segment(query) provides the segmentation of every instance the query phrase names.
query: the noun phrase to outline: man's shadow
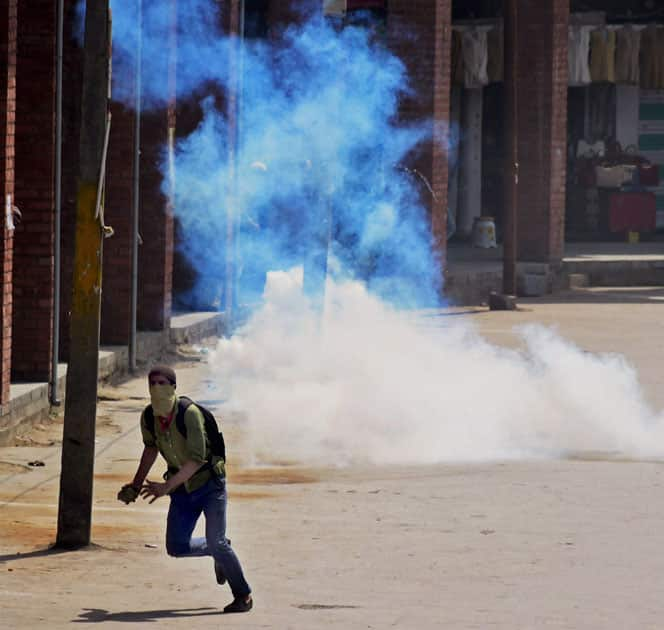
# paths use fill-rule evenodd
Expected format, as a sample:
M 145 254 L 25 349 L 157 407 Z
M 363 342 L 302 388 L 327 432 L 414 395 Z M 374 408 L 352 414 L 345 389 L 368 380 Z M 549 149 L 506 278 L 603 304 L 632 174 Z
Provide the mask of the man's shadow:
M 103 609 L 84 609 L 72 623 L 127 622 L 125 623 L 148 622 L 154 622 L 165 619 L 172 619 L 188 617 L 199 617 L 217 615 L 223 614 L 223 612 L 217 609 L 207 607 L 205 608 L 177 609 L 170 609 L 143 611 L 131 611 L 117 612 L 113 613 Z

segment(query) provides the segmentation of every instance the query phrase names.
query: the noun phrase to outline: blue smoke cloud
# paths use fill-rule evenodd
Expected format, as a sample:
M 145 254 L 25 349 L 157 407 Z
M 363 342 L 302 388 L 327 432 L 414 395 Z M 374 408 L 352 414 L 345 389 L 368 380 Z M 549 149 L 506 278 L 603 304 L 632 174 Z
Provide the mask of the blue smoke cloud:
M 439 302 L 440 272 L 432 247 L 429 220 L 421 202 L 422 183 L 401 165 L 431 131 L 429 126 L 401 126 L 396 123 L 399 100 L 409 89 L 404 66 L 367 28 L 350 26 L 340 29 L 320 15 L 311 15 L 302 25 L 290 27 L 279 42 L 247 40 L 234 58 L 233 41 L 220 33 L 220 5 L 206 0 L 187 1 L 187 16 L 180 16 L 177 38 L 177 94 L 181 98 L 212 83 L 231 89 L 229 68 L 234 62 L 243 69 L 240 89 L 241 99 L 236 163 L 230 159 L 229 122 L 212 97 L 201 100 L 203 116 L 198 128 L 176 145 L 176 214 L 184 237 L 185 251 L 201 280 L 201 286 L 221 286 L 225 274 L 227 229 L 231 226 L 237 237 L 234 251 L 239 298 L 243 303 L 259 300 L 267 272 L 304 263 L 305 283 L 320 270 L 328 236 L 331 244 L 328 270 L 340 278 L 362 279 L 371 290 L 399 307 L 430 306 Z M 170 17 L 162 1 L 143 0 L 143 104 L 147 107 L 163 106 L 168 100 L 164 45 L 170 35 Z M 114 0 L 114 59 L 121 60 L 116 71 L 116 86 L 135 61 L 136 16 L 125 1 Z M 123 89 L 116 89 L 115 98 L 124 98 Z

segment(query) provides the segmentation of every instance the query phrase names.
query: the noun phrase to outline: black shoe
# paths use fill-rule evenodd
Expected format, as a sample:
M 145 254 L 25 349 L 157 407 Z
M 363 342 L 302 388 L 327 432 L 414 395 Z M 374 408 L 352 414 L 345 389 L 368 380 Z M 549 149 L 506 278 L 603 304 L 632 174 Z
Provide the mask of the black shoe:
M 247 602 L 244 598 L 237 598 L 233 600 L 233 602 L 226 606 L 223 610 L 224 613 L 242 613 L 247 612 L 251 610 L 253 606 L 253 600 L 251 596 Z
M 217 584 L 222 585 L 226 583 L 226 577 L 224 573 L 223 569 L 219 562 L 215 560 L 214 563 L 214 567 Z

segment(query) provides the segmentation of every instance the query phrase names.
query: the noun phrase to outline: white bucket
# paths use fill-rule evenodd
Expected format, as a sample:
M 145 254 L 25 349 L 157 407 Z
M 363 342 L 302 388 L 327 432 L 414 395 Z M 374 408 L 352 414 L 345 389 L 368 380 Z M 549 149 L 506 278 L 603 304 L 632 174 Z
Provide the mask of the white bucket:
M 496 232 L 495 223 L 493 217 L 483 216 L 474 218 L 472 238 L 473 246 L 483 248 L 493 248 L 497 247 L 496 238 Z

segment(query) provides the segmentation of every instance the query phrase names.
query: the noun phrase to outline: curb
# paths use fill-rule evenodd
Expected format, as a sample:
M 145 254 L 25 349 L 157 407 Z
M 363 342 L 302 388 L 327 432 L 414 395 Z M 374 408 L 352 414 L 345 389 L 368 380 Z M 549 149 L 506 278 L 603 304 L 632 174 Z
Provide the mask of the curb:
M 182 344 L 196 342 L 208 337 L 221 336 L 225 330 L 225 321 L 223 313 L 212 312 L 208 313 L 189 313 L 172 317 L 170 329 L 156 332 L 138 332 L 137 337 L 137 359 L 143 362 L 148 362 L 166 349 Z M 14 439 L 34 426 L 47 420 L 53 411 L 49 398 L 49 384 L 44 382 L 11 383 L 9 402 L 0 406 L 0 446 L 6 446 L 12 443 Z M 102 346 L 99 353 L 98 383 L 103 383 L 115 378 L 128 374 L 129 351 L 127 346 Z M 67 365 L 63 363 L 58 366 L 58 398 L 64 401 Z

